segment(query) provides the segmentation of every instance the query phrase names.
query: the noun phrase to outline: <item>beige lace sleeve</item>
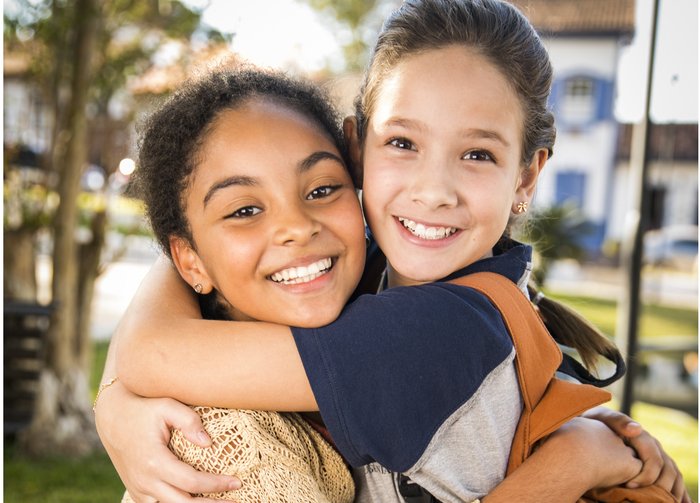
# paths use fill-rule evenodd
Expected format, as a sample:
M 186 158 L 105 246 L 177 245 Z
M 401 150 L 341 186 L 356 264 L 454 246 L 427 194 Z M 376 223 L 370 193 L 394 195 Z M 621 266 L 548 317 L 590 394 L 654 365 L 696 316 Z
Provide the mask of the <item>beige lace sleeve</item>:
M 201 448 L 187 441 L 178 430 L 174 430 L 169 447 L 180 459 L 201 471 L 213 473 L 235 475 L 242 480 L 242 489 L 224 493 L 208 494 L 207 497 L 250 503 L 277 502 L 282 503 L 310 502 L 329 503 L 351 503 L 354 497 L 354 483 L 349 470 L 339 454 L 299 414 L 198 407 L 194 407 L 202 418 L 203 423 L 213 442 L 210 448 Z M 126 493 L 121 503 L 129 503 L 133 501 Z

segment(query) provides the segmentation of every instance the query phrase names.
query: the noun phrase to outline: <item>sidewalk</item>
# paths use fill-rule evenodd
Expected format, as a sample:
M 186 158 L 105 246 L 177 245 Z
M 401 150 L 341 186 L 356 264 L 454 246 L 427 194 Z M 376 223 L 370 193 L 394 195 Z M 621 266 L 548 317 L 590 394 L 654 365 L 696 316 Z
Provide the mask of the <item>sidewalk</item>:
M 158 252 L 155 245 L 150 239 L 144 238 L 132 239 L 128 249 L 128 253 L 119 260 L 108 265 L 106 269 L 97 280 L 95 286 L 95 291 L 92 304 L 91 332 L 94 340 L 109 340 L 113 332 L 141 282 L 158 256 Z

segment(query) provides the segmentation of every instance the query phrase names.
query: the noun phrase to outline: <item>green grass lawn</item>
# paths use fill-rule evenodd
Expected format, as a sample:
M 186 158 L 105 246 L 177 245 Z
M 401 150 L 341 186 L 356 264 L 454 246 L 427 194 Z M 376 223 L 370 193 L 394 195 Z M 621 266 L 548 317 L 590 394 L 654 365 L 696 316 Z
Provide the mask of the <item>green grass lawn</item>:
M 682 412 L 638 402 L 632 406 L 632 415 L 634 419 L 644 426 L 646 430 L 657 438 L 677 464 L 682 473 L 691 498 L 696 502 L 698 498 L 698 421 L 687 414 Z
M 83 460 L 51 459 L 39 461 L 26 459 L 17 453 L 11 444 L 6 443 L 4 447 L 4 502 L 11 503 L 99 503 L 119 502 L 123 491 L 123 487 L 106 454 L 101 452 Z M 649 431 L 659 439 L 681 469 L 692 498 L 698 500 L 698 421 L 684 413 L 647 404 L 636 403 L 631 414 Z M 661 338 L 665 335 L 685 335 L 697 337 L 697 310 L 676 309 L 656 306 L 646 306 L 643 311 L 641 323 L 641 338 Z M 608 334 L 613 333 L 615 324 L 615 302 L 598 299 L 552 295 L 572 306 Z M 97 387 L 106 354 L 107 343 L 98 343 L 95 347 L 95 362 L 91 380 L 93 395 Z
M 698 334 L 698 311 L 694 310 L 655 305 L 643 305 L 641 309 L 640 330 L 640 339 L 658 339 L 667 336 L 689 336 L 697 338 Z M 604 333 L 610 335 L 615 332 L 617 310 L 615 301 L 606 299 L 585 297 L 577 297 L 548 292 L 553 298 L 560 300 L 582 314 L 585 318 L 594 324 Z
M 12 446 L 6 443 L 4 447 L 4 502 L 12 503 L 119 503 L 125 489 L 105 452 L 100 452 L 83 459 L 71 459 L 59 458 L 38 460 L 30 460 L 19 455 Z
M 678 464 L 692 498 L 697 502 L 698 496 L 698 421 L 687 414 L 674 410 L 637 402 L 632 409 L 632 416 L 660 441 L 665 449 Z M 698 338 L 698 311 L 657 305 L 644 305 L 641 310 L 640 329 L 640 340 L 644 342 L 659 342 L 667 338 Z M 548 294 L 572 307 L 606 334 L 614 334 L 617 312 L 615 301 L 597 298 L 577 297 L 548 292 Z

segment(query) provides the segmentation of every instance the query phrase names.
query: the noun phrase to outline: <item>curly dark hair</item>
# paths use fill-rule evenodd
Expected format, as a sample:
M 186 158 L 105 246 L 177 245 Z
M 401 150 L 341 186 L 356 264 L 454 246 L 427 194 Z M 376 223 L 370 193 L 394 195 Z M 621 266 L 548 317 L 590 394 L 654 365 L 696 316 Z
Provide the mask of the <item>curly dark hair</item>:
M 146 205 L 147 215 L 154 233 L 164 252 L 170 257 L 169 237 L 174 236 L 184 238 L 194 247 L 191 231 L 185 213 L 185 195 L 191 176 L 198 164 L 200 150 L 211 130 L 211 126 L 222 112 L 238 108 L 255 98 L 268 99 L 303 114 L 326 131 L 334 142 L 347 166 L 348 158 L 340 117 L 330 100 L 319 87 L 307 81 L 294 78 L 284 73 L 264 70 L 246 66 L 216 70 L 187 83 L 146 119 L 143 125 L 139 145 L 138 167 L 135 173 L 135 185 Z

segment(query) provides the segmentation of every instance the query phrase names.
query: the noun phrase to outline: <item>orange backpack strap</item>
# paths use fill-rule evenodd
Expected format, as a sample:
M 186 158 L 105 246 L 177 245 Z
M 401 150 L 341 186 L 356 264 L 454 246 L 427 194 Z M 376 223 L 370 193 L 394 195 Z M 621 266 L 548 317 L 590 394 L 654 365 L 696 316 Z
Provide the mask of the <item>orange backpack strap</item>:
M 554 377 L 563 358 L 558 346 L 547 330 L 534 307 L 519 288 L 510 280 L 499 274 L 488 272 L 479 272 L 449 282 L 475 289 L 487 297 L 501 313 L 506 327 L 512 338 L 516 353 L 515 364 L 523 401 L 523 410 L 512 444 L 507 473 L 511 473 L 530 455 L 536 442 L 555 430 L 570 419 L 593 407 L 609 401 L 610 393 L 593 386 L 563 381 Z
M 484 294 L 501 313 L 516 350 L 515 364 L 524 404 L 520 420 L 516 430 L 511 449 L 507 473 L 511 473 L 531 454 L 535 443 L 572 418 L 593 407 L 606 402 L 611 398 L 608 392 L 594 386 L 563 381 L 555 377 L 555 373 L 562 359 L 561 351 L 547 330 L 534 307 L 515 284 L 503 276 L 495 273 L 481 272 L 462 277 L 450 282 L 472 288 Z M 589 491 L 578 503 L 678 503 L 667 490 L 655 485 L 634 489 L 630 489 L 620 486 Z

